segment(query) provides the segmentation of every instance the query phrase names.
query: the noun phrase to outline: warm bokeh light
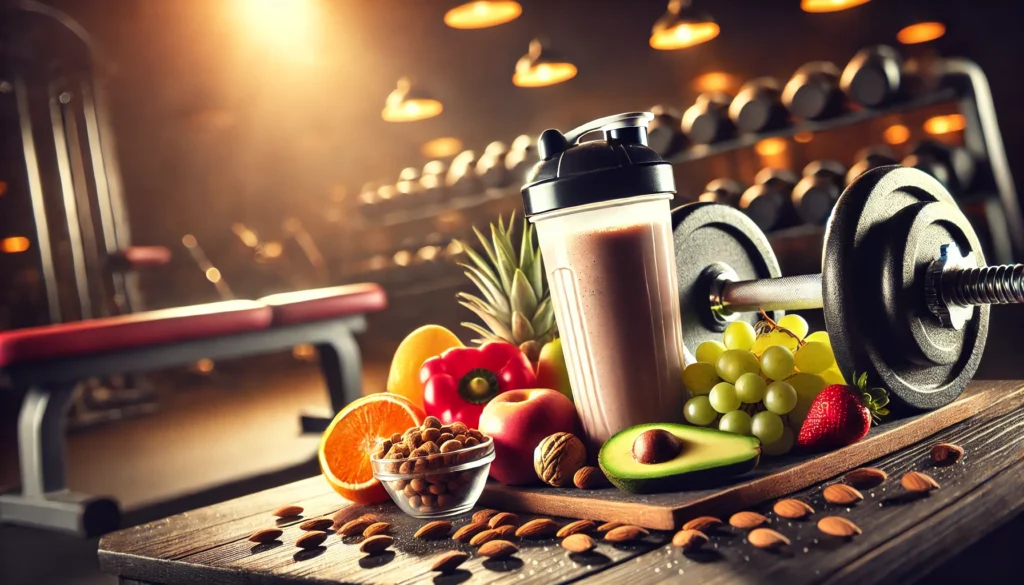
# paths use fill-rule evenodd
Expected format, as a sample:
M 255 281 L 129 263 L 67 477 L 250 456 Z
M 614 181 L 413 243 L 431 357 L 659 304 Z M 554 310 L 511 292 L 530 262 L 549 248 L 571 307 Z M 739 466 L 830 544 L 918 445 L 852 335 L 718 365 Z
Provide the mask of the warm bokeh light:
M 195 373 L 204 374 L 208 374 L 212 373 L 215 368 L 214 362 L 210 359 L 206 358 L 202 358 L 193 364 L 192 369 Z
M 755 148 L 756 153 L 761 156 L 773 156 L 783 153 L 787 148 L 787 143 L 785 139 L 775 137 L 777 138 L 767 138 L 756 143 Z
M 8 237 L 0 240 L 0 252 L 12 254 L 24 252 L 28 250 L 30 246 L 30 242 L 28 238 L 20 236 L 16 236 L 14 237 Z
M 317 355 L 315 347 L 310 344 L 301 344 L 293 347 L 292 354 L 294 359 L 301 361 L 312 361 L 316 359 Z
M 513 84 L 520 87 L 544 87 L 570 80 L 577 75 L 577 67 L 571 63 L 562 62 L 554 63 L 541 63 L 528 68 L 517 69 L 513 77 Z
M 793 138 L 795 142 L 802 143 L 808 143 L 812 141 L 814 136 L 812 132 L 808 131 L 802 131 L 795 134 Z
M 259 242 L 257 235 L 243 224 L 239 223 L 234 223 L 231 229 L 246 247 L 255 248 Z
M 932 41 L 942 37 L 946 31 L 945 25 L 940 22 L 920 22 L 908 26 L 900 30 L 897 34 L 897 40 L 901 43 L 906 45 L 923 43 Z
M 900 124 L 895 124 L 885 129 L 882 134 L 882 138 L 887 144 L 894 145 L 898 145 L 907 142 L 910 138 L 910 131 L 907 126 Z
M 440 248 L 436 246 L 427 246 L 420 248 L 417 252 L 417 257 L 422 260 L 427 261 L 431 261 L 438 257 L 440 252 Z
M 210 282 L 215 284 L 220 282 L 222 278 L 220 271 L 214 267 L 209 267 L 205 272 L 205 276 Z
M 925 121 L 923 127 L 928 134 L 937 135 L 946 134 L 963 130 L 966 125 L 966 121 L 963 115 L 959 114 L 951 114 L 949 115 L 932 117 Z
M 721 71 L 716 71 L 703 74 L 694 79 L 692 83 L 693 89 L 700 93 L 711 92 L 716 92 L 733 93 L 739 86 L 741 82 L 738 77 Z
M 413 100 L 405 100 L 397 104 L 385 107 L 381 115 L 384 120 L 390 122 L 405 122 L 416 121 L 431 118 L 441 114 L 443 110 L 443 106 L 441 102 L 433 99 L 415 99 Z
M 0 196 L 4 196 L 7 193 L 8 189 L 8 184 L 4 181 L 0 181 Z
M 671 50 L 687 48 L 709 41 L 717 37 L 721 29 L 715 22 L 681 22 L 669 28 L 653 31 L 649 41 L 652 48 L 659 50 Z
M 376 255 L 371 257 L 367 263 L 367 268 L 370 270 L 382 270 L 388 266 L 388 260 L 386 256 L 382 255 Z
M 191 234 L 187 234 L 182 237 L 182 243 L 185 247 L 189 248 L 193 248 L 197 246 L 197 241 L 195 237 Z
M 450 257 L 453 257 L 458 255 L 464 253 L 464 248 L 459 240 L 452 240 L 445 249 L 445 254 Z
M 450 157 L 462 151 L 463 145 L 462 141 L 454 137 L 439 137 L 424 143 L 421 147 L 421 152 L 424 157 L 432 159 Z
M 402 250 L 394 254 L 393 261 L 396 265 L 404 267 L 409 265 L 412 259 L 412 254 L 408 251 Z
M 283 247 L 281 243 L 276 241 L 268 241 L 261 246 L 260 252 L 263 257 L 269 259 L 279 258 L 283 252 Z
M 311 43 L 315 26 L 319 19 L 318 8 L 320 3 L 316 0 L 235 0 L 235 13 L 239 21 L 254 40 L 271 48 L 275 56 L 308 59 L 315 56 L 315 48 Z
M 507 0 L 478 0 L 463 4 L 449 10 L 444 17 L 444 22 L 450 27 L 458 29 L 475 29 L 491 27 L 509 22 L 519 17 L 523 11 L 519 2 Z
M 801 0 L 801 7 L 805 12 L 816 13 L 823 13 L 840 11 L 855 7 L 869 2 L 871 0 Z

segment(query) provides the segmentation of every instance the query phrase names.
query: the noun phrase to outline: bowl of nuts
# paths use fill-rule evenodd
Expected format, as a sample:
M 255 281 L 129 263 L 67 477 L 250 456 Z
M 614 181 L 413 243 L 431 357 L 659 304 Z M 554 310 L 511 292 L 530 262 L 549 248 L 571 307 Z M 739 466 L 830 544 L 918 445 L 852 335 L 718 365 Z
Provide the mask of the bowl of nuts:
M 417 518 L 437 518 L 457 515 L 472 509 L 483 491 L 494 456 L 494 447 L 492 439 L 460 422 L 443 425 L 437 417 L 428 416 L 419 427 L 413 427 L 382 441 L 370 458 L 373 474 L 383 485 L 397 505 L 406 513 Z

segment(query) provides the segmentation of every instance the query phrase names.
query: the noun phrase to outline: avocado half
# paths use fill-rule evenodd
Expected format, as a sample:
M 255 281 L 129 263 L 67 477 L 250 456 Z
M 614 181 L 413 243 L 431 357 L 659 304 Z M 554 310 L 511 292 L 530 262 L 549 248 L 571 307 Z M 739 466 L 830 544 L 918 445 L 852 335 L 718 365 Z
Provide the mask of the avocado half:
M 711 429 L 671 423 L 654 423 L 634 426 L 619 432 L 606 441 L 599 453 L 599 465 L 611 483 L 625 492 L 642 494 L 687 490 L 712 486 L 728 478 L 753 470 L 758 464 L 761 450 L 760 443 L 756 438 Z M 661 429 L 672 433 L 682 441 L 683 446 L 679 455 L 669 461 L 653 464 L 641 464 L 632 455 L 633 444 L 639 435 L 651 429 Z

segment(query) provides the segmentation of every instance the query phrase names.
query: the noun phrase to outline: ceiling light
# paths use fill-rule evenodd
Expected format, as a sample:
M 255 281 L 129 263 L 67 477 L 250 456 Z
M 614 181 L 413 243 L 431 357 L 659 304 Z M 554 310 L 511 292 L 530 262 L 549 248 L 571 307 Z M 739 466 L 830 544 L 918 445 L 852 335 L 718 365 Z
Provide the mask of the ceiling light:
M 398 80 L 397 88 L 388 95 L 384 109 L 381 115 L 384 120 L 390 122 L 405 122 L 421 120 L 437 116 L 444 110 L 441 102 L 426 94 L 412 87 L 408 78 L 404 77 Z
M 538 39 L 533 39 L 529 45 L 528 53 L 518 60 L 513 77 L 513 84 L 520 87 L 542 87 L 552 85 L 566 81 L 576 76 L 577 72 L 576 66 L 570 62 L 560 61 L 549 52 L 545 54 L 542 44 Z
M 740 86 L 740 81 L 736 76 L 719 71 L 702 74 L 694 79 L 692 85 L 694 90 L 700 93 L 717 92 L 732 93 Z
M 462 151 L 463 147 L 462 141 L 454 137 L 439 137 L 424 143 L 421 147 L 421 152 L 426 158 L 433 159 L 450 157 L 455 155 Z
M 942 37 L 945 33 L 946 29 L 945 25 L 940 22 L 919 22 L 910 25 L 900 30 L 897 34 L 897 40 L 901 43 L 906 45 L 923 43 L 932 41 Z
M 523 11 L 519 2 L 506 0 L 478 0 L 460 5 L 447 11 L 444 17 L 444 22 L 450 27 L 458 29 L 475 29 L 491 27 L 509 22 L 519 17 Z
M 670 0 L 667 12 L 654 23 L 649 43 L 651 47 L 658 50 L 671 50 L 691 47 L 706 42 L 718 36 L 720 29 L 718 25 L 708 13 L 691 8 L 689 0 Z
M 963 130 L 966 125 L 966 121 L 963 115 L 959 114 L 951 114 L 943 116 L 937 116 L 927 119 L 924 123 L 923 128 L 928 134 L 937 135 L 946 134 Z
M 823 13 L 840 11 L 855 7 L 869 2 L 871 0 L 802 0 L 801 7 L 805 12 L 814 13 Z

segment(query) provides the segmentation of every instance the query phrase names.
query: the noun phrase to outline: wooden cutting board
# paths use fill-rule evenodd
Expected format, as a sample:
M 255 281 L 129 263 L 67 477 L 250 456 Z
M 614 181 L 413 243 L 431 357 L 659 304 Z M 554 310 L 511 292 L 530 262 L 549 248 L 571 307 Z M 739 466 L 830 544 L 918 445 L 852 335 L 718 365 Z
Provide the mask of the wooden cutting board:
M 889 421 L 872 429 L 868 436 L 857 443 L 826 454 L 777 457 L 763 457 L 758 468 L 716 488 L 681 492 L 641 495 L 628 494 L 613 487 L 599 490 L 581 490 L 574 488 L 535 487 L 529 488 L 507 486 L 490 482 L 480 500 L 480 504 L 500 509 L 598 520 L 627 522 L 654 529 L 670 530 L 695 517 L 703 515 L 724 516 L 766 500 L 779 497 L 828 479 L 922 440 L 954 424 L 976 415 L 998 416 L 1024 403 L 1024 384 L 1020 381 L 977 381 L 972 383 L 960 398 L 945 407 L 916 416 Z

